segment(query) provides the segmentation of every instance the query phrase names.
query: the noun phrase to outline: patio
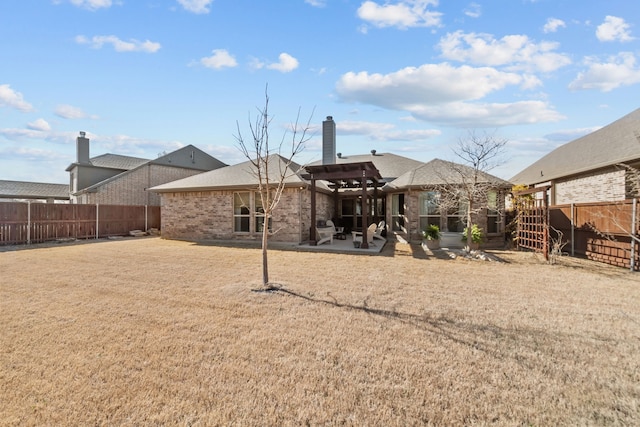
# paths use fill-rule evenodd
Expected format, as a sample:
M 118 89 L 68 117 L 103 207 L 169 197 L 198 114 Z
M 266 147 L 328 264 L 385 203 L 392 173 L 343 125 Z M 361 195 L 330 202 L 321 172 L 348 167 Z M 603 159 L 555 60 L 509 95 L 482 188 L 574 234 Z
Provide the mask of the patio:
M 296 244 L 295 247 L 301 249 L 307 249 L 322 252 L 344 252 L 366 254 L 373 254 L 380 253 L 389 239 L 385 241 L 377 239 L 375 239 L 373 243 L 369 243 L 368 248 L 358 248 L 354 247 L 353 238 L 350 232 L 343 241 L 334 237 L 332 242 L 327 242 L 320 245 L 313 245 L 309 242 L 305 242 L 300 244 Z

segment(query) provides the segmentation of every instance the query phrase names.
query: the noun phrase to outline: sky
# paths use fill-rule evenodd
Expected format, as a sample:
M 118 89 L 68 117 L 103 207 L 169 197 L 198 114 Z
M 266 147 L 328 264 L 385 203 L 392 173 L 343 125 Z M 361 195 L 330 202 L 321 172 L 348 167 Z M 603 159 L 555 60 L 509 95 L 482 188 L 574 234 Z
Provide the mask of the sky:
M 295 159 L 302 164 L 321 159 L 321 122 L 331 115 L 337 124 L 337 151 L 345 155 L 389 152 L 427 162 L 435 158 L 461 162 L 454 149 L 473 135 L 507 141 L 500 165 L 489 172 L 507 180 L 555 148 L 610 123 L 640 107 L 640 3 L 636 0 L 288 0 L 284 1 L 234 0 L 1 0 L 0 5 L 0 180 L 68 183 L 67 167 L 76 160 L 75 140 L 81 130 L 91 139 L 91 157 L 109 153 L 152 159 L 191 143 L 229 165 L 246 161 L 238 147 L 237 136 L 250 137 L 250 127 L 269 97 L 271 146 L 290 140 L 292 124 L 311 125 L 304 151 Z

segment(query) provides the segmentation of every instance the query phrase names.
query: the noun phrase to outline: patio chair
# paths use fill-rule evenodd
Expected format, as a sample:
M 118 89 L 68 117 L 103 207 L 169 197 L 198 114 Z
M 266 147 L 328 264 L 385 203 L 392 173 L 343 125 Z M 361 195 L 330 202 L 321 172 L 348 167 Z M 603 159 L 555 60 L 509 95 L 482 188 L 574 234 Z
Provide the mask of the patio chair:
M 374 240 L 375 237 L 376 239 L 376 231 L 378 234 L 377 238 L 385 240 L 387 240 L 378 233 L 381 233 L 381 229 L 380 231 L 377 230 L 378 226 L 374 223 L 367 228 L 367 237 L 368 243 L 372 244 Z M 354 241 L 358 238 L 362 239 L 363 233 L 358 231 L 353 231 L 352 233 L 352 237 Z
M 336 229 L 333 227 L 316 227 L 316 236 L 317 240 L 316 245 L 320 245 L 326 242 L 330 242 L 330 244 L 333 244 L 334 230 Z
M 387 231 L 386 230 L 386 224 L 384 220 L 380 221 L 376 227 L 376 228 L 373 233 L 373 238 L 375 238 L 386 241 L 386 239 L 383 235 L 383 232 Z M 371 228 L 371 227 L 372 226 L 368 227 Z
M 333 228 L 334 237 L 340 239 L 344 240 L 344 227 L 336 227 L 333 221 L 331 220 L 327 220 L 326 223 L 327 228 L 331 227 L 332 228 Z

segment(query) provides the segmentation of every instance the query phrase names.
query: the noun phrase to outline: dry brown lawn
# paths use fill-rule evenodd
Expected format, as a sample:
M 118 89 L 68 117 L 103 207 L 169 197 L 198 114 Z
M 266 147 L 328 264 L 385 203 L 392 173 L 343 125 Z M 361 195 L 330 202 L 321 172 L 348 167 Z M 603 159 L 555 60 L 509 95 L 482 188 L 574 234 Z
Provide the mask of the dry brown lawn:
M 381 255 L 369 256 L 270 250 L 270 277 L 284 288 L 280 292 L 251 292 L 261 280 L 261 255 L 259 249 L 142 238 L 4 249 L 0 253 L 0 424 L 12 426 L 47 425 L 170 425 L 189 426 L 240 425 L 244 426 L 353 425 L 407 426 L 416 425 L 640 425 L 640 275 L 583 260 L 563 259 L 552 267 L 532 253 L 496 252 L 505 262 L 487 262 L 426 256 L 414 246 L 389 244 Z

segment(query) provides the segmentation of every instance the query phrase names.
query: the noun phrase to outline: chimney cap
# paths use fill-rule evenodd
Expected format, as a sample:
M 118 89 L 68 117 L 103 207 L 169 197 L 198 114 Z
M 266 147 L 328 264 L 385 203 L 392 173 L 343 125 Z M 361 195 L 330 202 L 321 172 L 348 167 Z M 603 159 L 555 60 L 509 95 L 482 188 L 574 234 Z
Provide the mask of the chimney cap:
M 326 120 L 330 121 L 333 120 L 333 117 L 331 116 L 328 116 L 327 115 Z
M 80 131 L 79 133 L 80 137 L 84 137 L 83 138 L 86 136 L 86 132 L 84 131 Z

